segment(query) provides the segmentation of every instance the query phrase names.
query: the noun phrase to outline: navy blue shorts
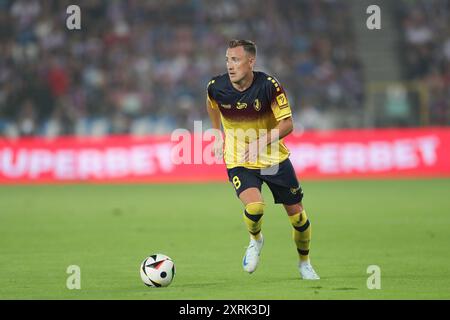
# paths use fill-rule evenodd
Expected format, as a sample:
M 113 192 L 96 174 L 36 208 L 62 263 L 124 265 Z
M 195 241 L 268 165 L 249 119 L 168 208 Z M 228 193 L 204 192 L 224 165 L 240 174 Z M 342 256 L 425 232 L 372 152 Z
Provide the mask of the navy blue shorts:
M 276 166 L 266 169 L 250 169 L 243 167 L 236 167 L 231 169 L 227 169 L 229 181 L 233 183 L 237 195 L 239 198 L 240 193 L 249 188 L 258 188 L 261 192 L 261 188 L 263 181 L 267 184 L 272 193 L 275 203 L 279 203 L 289 205 L 300 203 L 303 198 L 303 191 L 299 184 L 293 166 L 288 158 Z

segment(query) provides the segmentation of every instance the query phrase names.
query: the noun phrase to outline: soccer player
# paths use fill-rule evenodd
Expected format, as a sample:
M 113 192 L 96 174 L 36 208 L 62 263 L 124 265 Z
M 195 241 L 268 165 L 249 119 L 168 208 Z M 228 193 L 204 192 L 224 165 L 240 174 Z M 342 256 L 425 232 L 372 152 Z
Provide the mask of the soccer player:
M 254 71 L 257 50 L 254 42 L 245 40 L 231 40 L 226 53 L 227 73 L 215 77 L 208 83 L 207 94 L 207 110 L 213 126 L 217 133 L 214 153 L 217 158 L 224 158 L 229 178 L 245 208 L 243 218 L 250 236 L 250 242 L 243 259 L 243 269 L 251 274 L 256 270 L 264 241 L 261 229 L 264 212 L 264 202 L 260 192 L 263 181 L 271 189 L 275 203 L 283 204 L 293 228 L 293 237 L 299 257 L 299 272 L 303 279 L 314 280 L 319 278 L 310 263 L 309 254 L 311 235 L 311 225 L 302 203 L 303 193 L 289 158 L 289 152 L 282 140 L 293 131 L 293 124 L 291 110 L 286 94 L 279 82 L 273 77 L 261 72 Z M 224 138 L 222 137 L 221 124 L 224 132 Z

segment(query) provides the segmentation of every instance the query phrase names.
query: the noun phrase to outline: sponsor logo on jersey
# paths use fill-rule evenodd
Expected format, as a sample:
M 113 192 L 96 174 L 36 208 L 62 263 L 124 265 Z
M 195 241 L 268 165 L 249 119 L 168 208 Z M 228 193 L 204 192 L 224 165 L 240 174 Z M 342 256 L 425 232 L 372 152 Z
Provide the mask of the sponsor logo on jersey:
M 245 103 L 237 102 L 236 108 L 239 110 L 247 108 L 247 103 Z
M 226 109 L 230 109 L 233 107 L 229 104 L 221 104 L 222 107 Z

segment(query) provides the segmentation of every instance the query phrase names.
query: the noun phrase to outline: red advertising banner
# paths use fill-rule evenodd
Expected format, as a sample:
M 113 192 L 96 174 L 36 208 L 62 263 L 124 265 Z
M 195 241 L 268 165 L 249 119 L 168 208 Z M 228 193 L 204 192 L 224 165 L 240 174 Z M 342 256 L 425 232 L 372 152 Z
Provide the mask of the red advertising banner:
M 450 177 L 450 129 L 436 128 L 434 129 L 397 129 L 375 130 L 353 130 L 307 133 L 301 136 L 293 136 L 285 141 L 291 152 L 291 159 L 297 172 L 300 177 L 311 178 L 380 178 L 387 177 L 391 178 L 400 177 Z
M 210 156 L 212 147 L 210 140 L 198 134 L 182 139 L 171 139 L 171 136 L 155 136 L 140 138 L 129 136 L 111 136 L 103 138 L 88 138 L 64 137 L 52 139 L 36 138 L 25 138 L 12 140 L 0 138 L 0 184 L 18 183 L 91 182 L 109 183 L 114 182 L 184 182 L 227 181 L 225 165 L 221 163 L 213 163 Z M 290 158 L 300 179 L 337 178 L 426 177 L 450 177 L 450 129 L 440 128 L 422 129 L 353 130 L 295 133 L 286 138 L 285 143 L 291 151 Z M 193 147 L 180 152 L 180 145 Z

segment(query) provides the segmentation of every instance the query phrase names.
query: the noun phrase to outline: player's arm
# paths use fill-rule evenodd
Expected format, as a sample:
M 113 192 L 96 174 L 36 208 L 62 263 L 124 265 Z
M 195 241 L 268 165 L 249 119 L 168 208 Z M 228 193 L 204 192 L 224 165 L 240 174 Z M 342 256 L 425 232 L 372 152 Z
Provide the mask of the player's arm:
M 278 141 L 278 140 L 282 139 L 287 136 L 293 131 L 294 127 L 293 123 L 292 116 L 289 116 L 289 117 L 281 119 L 278 123 L 278 125 L 273 129 L 265 135 L 261 135 L 258 140 L 259 140 L 259 145 L 261 146 L 262 145 L 266 146 Z
M 221 130 L 221 126 L 220 113 L 218 109 L 214 107 L 212 102 L 208 97 L 206 101 L 207 109 L 208 114 L 212 125 L 212 128 L 220 131 Z
M 267 88 L 267 93 L 271 101 L 271 108 L 275 118 L 278 122 L 277 126 L 265 135 L 264 135 L 259 138 L 260 146 L 266 146 L 279 140 L 282 139 L 288 135 L 293 131 L 293 124 L 291 108 L 288 100 L 287 95 L 283 88 L 276 79 L 269 77 L 266 84 Z
M 256 155 L 254 152 L 260 153 L 268 146 L 273 143 L 275 143 L 279 140 L 287 136 L 292 132 L 294 128 L 293 123 L 292 117 L 290 114 L 285 116 L 279 120 L 277 126 L 265 134 L 260 135 L 259 138 L 251 143 L 246 150 L 245 155 L 245 159 L 253 159 Z
M 261 135 L 257 140 L 253 142 L 254 146 L 249 146 L 246 156 L 250 156 L 248 153 L 253 149 L 257 148 L 260 152 L 266 147 L 273 143 L 274 143 L 290 134 L 293 130 L 294 127 L 293 124 L 292 116 L 287 116 L 280 120 L 279 119 L 277 126 L 270 131 L 265 134 Z
M 262 135 L 255 141 L 251 143 L 246 153 L 246 157 L 250 156 L 250 150 L 257 150 L 257 152 L 261 152 L 265 148 L 271 144 L 274 143 L 290 134 L 293 130 L 293 125 L 292 114 L 288 99 L 284 90 L 278 82 L 269 76 L 266 90 L 269 98 L 271 101 L 271 108 L 275 118 L 277 121 L 277 126 L 267 133 Z
M 220 160 L 223 156 L 223 139 L 222 135 L 221 126 L 220 112 L 218 109 L 216 104 L 207 96 L 206 103 L 207 107 L 207 111 L 211 122 L 212 127 L 214 130 L 215 143 L 214 144 L 214 153 L 216 158 Z

